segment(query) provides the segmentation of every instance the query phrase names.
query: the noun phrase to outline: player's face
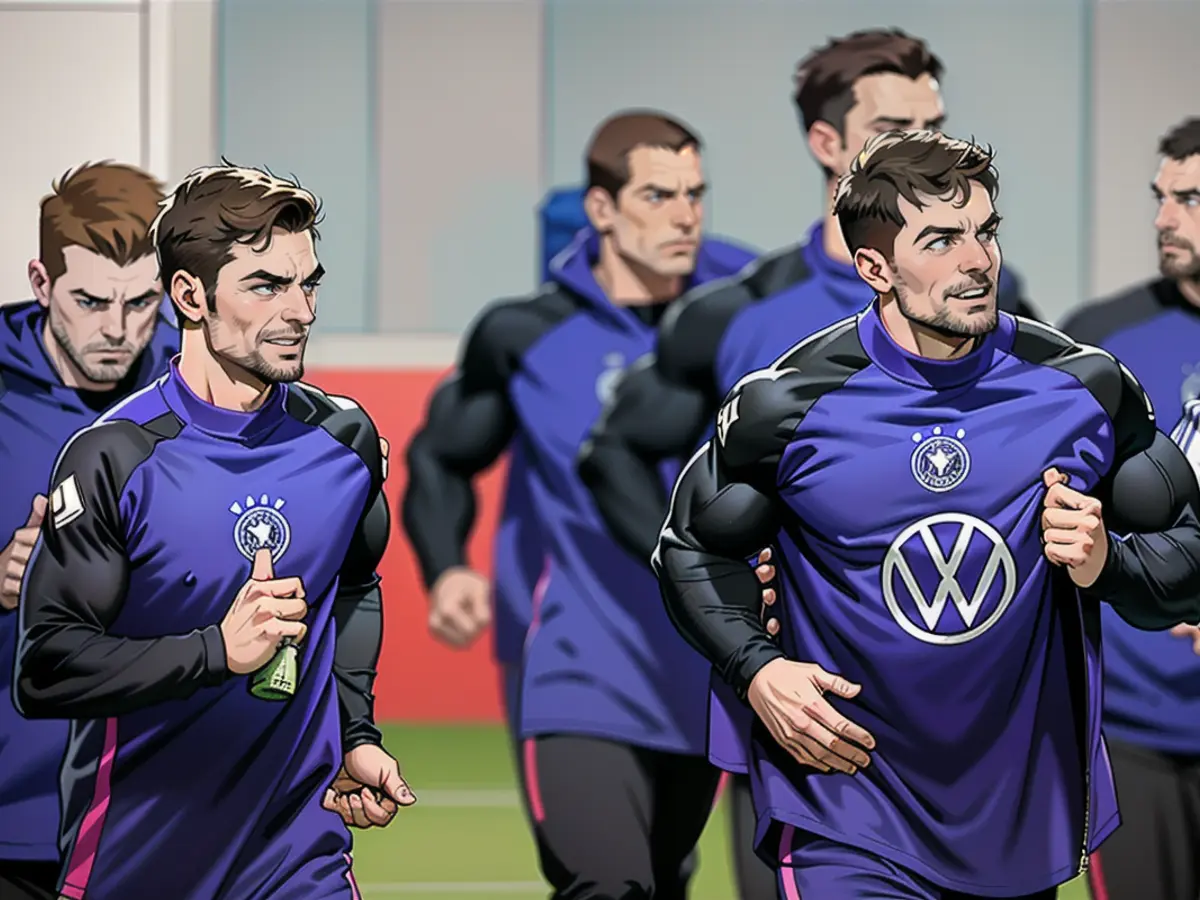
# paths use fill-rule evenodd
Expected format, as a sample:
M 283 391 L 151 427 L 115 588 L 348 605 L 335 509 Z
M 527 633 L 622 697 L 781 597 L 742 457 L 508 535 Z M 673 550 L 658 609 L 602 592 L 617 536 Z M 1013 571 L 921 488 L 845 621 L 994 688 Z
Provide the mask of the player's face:
M 853 88 L 856 103 L 845 116 L 841 135 L 825 123 L 816 123 L 822 127 L 810 137 L 810 143 L 819 161 L 839 177 L 847 171 L 851 162 L 871 138 L 879 134 L 899 130 L 941 130 L 945 121 L 945 111 L 937 80 L 926 74 L 914 79 L 895 73 L 878 73 L 858 78 Z
M 860 250 L 855 259 L 861 275 L 881 293 L 894 292 L 900 310 L 907 320 L 948 337 L 966 337 L 986 333 L 997 326 L 997 288 L 1002 256 L 996 235 L 1000 220 L 986 189 L 975 184 L 964 206 L 947 199 L 927 198 L 925 207 L 920 209 L 901 198 L 900 209 L 906 223 L 897 235 L 891 261 L 874 251 Z M 875 280 L 868 278 L 863 268 L 868 265 Z
M 30 264 L 30 279 L 35 295 L 46 309 L 50 331 L 54 341 L 79 373 L 90 382 L 101 385 L 117 383 L 125 377 L 151 339 L 162 294 L 156 257 L 150 254 L 123 266 L 90 250 L 77 246 L 67 246 L 63 252 L 66 269 L 54 283 L 50 284 L 40 263 Z
M 313 237 L 310 231 L 295 233 L 275 228 L 266 247 L 235 244 L 231 252 L 233 258 L 219 271 L 215 293 L 215 312 L 204 317 L 208 340 L 213 352 L 265 382 L 294 382 L 303 376 L 303 358 L 310 328 L 315 318 L 317 286 L 324 272 L 317 259 Z
M 700 155 L 691 147 L 677 153 L 665 148 L 638 147 L 628 155 L 630 179 L 620 191 L 615 204 L 607 204 L 601 229 L 610 233 L 617 251 L 623 258 L 660 276 L 673 277 L 689 275 L 694 269 L 703 223 L 703 199 L 705 191 Z
M 1182 160 L 1164 159 L 1151 186 L 1159 206 L 1154 225 L 1158 233 L 1159 268 L 1164 277 L 1183 280 L 1200 279 L 1200 155 L 1193 155 Z

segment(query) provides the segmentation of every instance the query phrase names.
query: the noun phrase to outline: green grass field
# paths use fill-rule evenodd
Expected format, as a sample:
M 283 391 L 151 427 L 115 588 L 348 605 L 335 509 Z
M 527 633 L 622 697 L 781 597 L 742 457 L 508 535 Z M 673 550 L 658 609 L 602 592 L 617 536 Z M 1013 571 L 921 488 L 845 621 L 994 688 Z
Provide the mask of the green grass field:
M 511 760 L 502 728 L 481 726 L 421 727 L 393 726 L 386 728 L 387 746 L 400 760 L 405 774 L 418 797 L 418 805 L 402 813 L 388 829 L 355 833 L 355 872 L 365 900 L 401 896 L 415 900 L 477 900 L 483 896 L 512 900 L 546 900 L 550 892 L 541 880 L 534 849 L 518 799 Z M 701 842 L 699 871 L 692 889 L 692 900 L 736 900 L 729 872 L 724 809 L 717 809 Z M 1079 881 L 1060 892 L 1060 900 L 1086 900 L 1087 893 Z

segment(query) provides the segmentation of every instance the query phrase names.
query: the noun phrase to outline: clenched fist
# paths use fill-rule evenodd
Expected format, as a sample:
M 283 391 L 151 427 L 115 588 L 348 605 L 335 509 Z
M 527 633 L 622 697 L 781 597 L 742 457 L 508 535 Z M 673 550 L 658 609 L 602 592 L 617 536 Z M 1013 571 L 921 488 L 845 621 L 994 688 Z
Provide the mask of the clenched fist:
M 455 567 L 445 571 L 432 586 L 429 619 L 429 628 L 437 639 L 452 646 L 465 647 L 473 642 L 491 621 L 491 586 L 486 578 L 475 571 L 462 567 Z
M 308 627 L 301 621 L 307 613 L 304 587 L 299 577 L 275 579 L 270 549 L 260 548 L 255 555 L 250 578 L 242 587 L 220 625 L 229 671 L 239 675 L 252 673 L 266 665 L 286 638 L 297 644 L 303 639 Z
M 1088 588 L 1097 580 L 1107 562 L 1109 544 L 1100 501 L 1067 487 L 1069 476 L 1051 467 L 1042 476 L 1047 490 L 1041 524 L 1045 556 L 1053 564 L 1067 566 L 1072 580 L 1079 588 Z
M 24 526 L 15 531 L 10 542 L 0 553 L 0 608 L 13 611 L 18 605 L 21 587 L 27 565 L 38 536 L 47 508 L 47 498 L 39 493 L 33 500 L 30 513 Z

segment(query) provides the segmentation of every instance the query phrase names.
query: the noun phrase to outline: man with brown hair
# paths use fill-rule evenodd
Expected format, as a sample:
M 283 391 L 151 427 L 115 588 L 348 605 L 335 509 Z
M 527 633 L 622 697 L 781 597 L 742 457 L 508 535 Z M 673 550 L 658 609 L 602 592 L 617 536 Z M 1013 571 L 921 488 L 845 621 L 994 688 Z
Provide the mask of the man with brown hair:
M 1048 898 L 1087 866 L 1088 855 L 1120 822 L 1100 726 L 1099 605 L 1108 603 L 1135 628 L 1160 629 L 1200 618 L 1200 491 L 1186 457 L 1160 430 L 1140 385 L 1117 359 L 1039 324 L 999 311 L 998 179 L 989 149 L 929 132 L 895 132 L 872 139 L 838 184 L 834 209 L 859 275 L 877 296 L 868 308 L 795 345 L 768 368 L 747 374 L 727 397 L 716 418 L 716 434 L 682 473 L 653 559 L 673 621 L 755 713 L 748 760 L 759 823 L 759 853 L 779 867 L 779 896 L 932 900 L 975 897 Z M 775 544 L 780 581 L 773 629 L 761 621 L 758 582 L 743 559 L 766 542 Z
M 223 166 L 193 171 L 165 202 L 152 230 L 165 287 L 183 321 L 181 354 L 163 377 L 72 438 L 55 464 L 49 513 L 29 564 L 22 596 L 14 698 L 27 717 L 71 718 L 71 738 L 63 770 L 62 895 L 93 900 L 151 897 L 234 900 L 251 897 L 356 898 L 346 826 L 387 825 L 399 807 L 415 801 L 374 725 L 372 690 L 381 637 L 381 603 L 376 568 L 389 537 L 381 446 L 371 419 L 353 402 L 299 383 L 322 270 L 315 252 L 320 203 L 309 191 L 260 170 Z
M 667 495 L 658 482 L 657 469 L 663 459 L 689 456 L 709 432 L 719 402 L 744 374 L 769 364 L 794 342 L 868 306 L 872 291 L 858 276 L 833 211 L 833 193 L 838 179 L 871 136 L 897 129 L 940 129 L 946 117 L 940 90 L 943 65 L 923 40 L 893 28 L 854 32 L 817 48 L 797 64 L 792 97 L 810 152 L 824 174 L 826 197 L 821 216 L 803 241 L 765 255 L 740 274 L 689 293 L 663 321 L 654 356 L 638 362 L 622 380 L 581 459 L 581 472 L 614 536 L 639 559 L 648 561 L 667 508 Z M 760 897 L 774 886 L 751 854 L 754 820 L 745 777 L 734 777 L 732 807 L 736 865 L 743 898 Z M 998 281 L 1000 308 L 1025 316 L 1034 316 L 1007 268 Z M 714 694 L 713 717 L 734 716 L 745 730 L 750 721 L 720 684 Z M 730 754 L 713 746 L 713 761 L 725 768 Z
M 734 272 L 751 256 L 704 238 L 705 183 L 698 135 L 662 113 L 633 111 L 613 116 L 596 128 L 586 154 L 588 227 L 552 264 L 552 279 L 533 296 L 498 301 L 485 310 L 467 332 L 457 370 L 438 387 L 408 451 L 409 482 L 403 501 L 403 522 L 430 591 L 430 626 L 439 638 L 459 647 L 475 639 L 488 621 L 491 585 L 465 559 L 464 544 L 475 517 L 472 480 L 510 449 L 509 505 L 496 553 L 497 653 L 519 686 L 517 706 L 521 770 L 545 876 L 559 898 L 684 897 L 690 873 L 686 861 L 708 818 L 718 775 L 704 757 L 708 665 L 670 627 L 651 572 L 612 541 L 574 470 L 577 450 L 625 363 L 652 349 L 656 322 L 685 287 Z M 663 471 L 660 491 L 674 471 Z
M 165 371 L 169 358 L 178 351 L 178 332 L 170 309 L 162 306 L 158 267 L 148 232 L 163 196 L 161 184 L 140 169 L 107 161 L 82 165 L 59 178 L 41 204 L 39 256 L 27 266 L 35 300 L 0 307 L 0 526 L 0 741 L 0 898 L 53 898 L 58 876 L 58 773 L 67 739 L 66 723 L 26 721 L 13 708 L 11 686 L 20 584 L 47 505 L 44 492 L 55 457 L 70 435 Z

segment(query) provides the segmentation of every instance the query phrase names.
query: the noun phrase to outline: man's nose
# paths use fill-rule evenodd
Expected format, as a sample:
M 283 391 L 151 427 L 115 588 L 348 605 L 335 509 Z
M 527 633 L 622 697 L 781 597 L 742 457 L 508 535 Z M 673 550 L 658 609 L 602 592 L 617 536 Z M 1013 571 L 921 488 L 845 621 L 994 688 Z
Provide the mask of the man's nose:
M 1169 200 L 1164 200 L 1159 206 L 1154 221 L 1155 229 L 1161 232 L 1167 232 L 1176 230 L 1179 223 L 1179 219 L 1178 212 L 1173 202 Z
M 115 343 L 121 343 L 125 338 L 127 330 L 125 311 L 123 304 L 112 303 L 103 313 L 99 325 L 99 329 L 102 336 L 109 341 Z
M 285 320 L 294 323 L 307 326 L 315 320 L 315 303 L 311 295 L 300 286 L 292 285 L 285 293 L 285 305 L 282 315 Z
M 676 227 L 689 230 L 696 228 L 700 219 L 699 211 L 694 203 L 687 199 L 678 199 L 674 205 L 672 211 L 672 222 Z

